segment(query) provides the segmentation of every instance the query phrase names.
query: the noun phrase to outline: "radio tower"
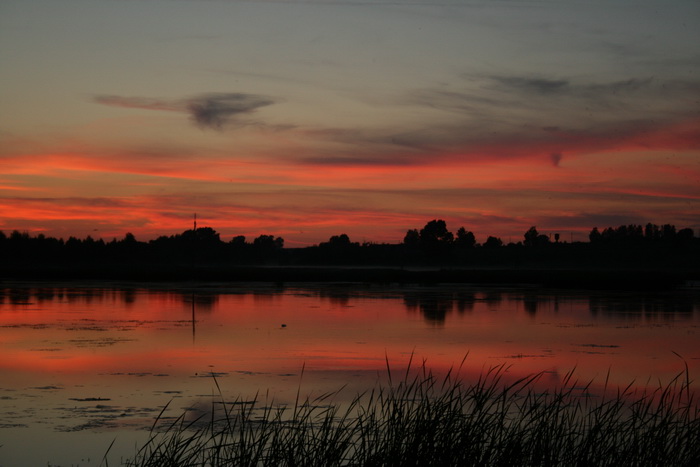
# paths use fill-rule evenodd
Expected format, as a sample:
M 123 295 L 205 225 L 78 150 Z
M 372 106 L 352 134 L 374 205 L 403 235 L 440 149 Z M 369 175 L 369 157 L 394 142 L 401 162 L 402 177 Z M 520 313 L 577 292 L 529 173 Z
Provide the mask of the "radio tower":
M 197 216 L 195 212 L 194 214 L 194 229 L 195 233 L 197 229 Z

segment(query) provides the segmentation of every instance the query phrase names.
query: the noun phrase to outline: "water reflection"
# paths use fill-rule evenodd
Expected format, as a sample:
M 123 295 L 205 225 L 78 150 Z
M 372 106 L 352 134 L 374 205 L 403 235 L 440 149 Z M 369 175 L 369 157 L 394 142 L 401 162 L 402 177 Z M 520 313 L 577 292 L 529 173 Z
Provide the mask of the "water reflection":
M 431 294 L 411 293 L 404 295 L 404 305 L 409 313 L 419 311 L 424 317 L 427 322 L 438 325 L 443 325 L 447 316 L 454 309 L 455 303 L 454 299 L 450 297 L 443 297 Z
M 590 296 L 589 301 L 590 314 L 594 316 L 601 315 L 610 317 L 651 320 L 661 320 L 666 321 L 680 319 L 691 319 L 693 314 L 698 310 L 698 301 L 696 295 L 680 294 L 631 295 L 612 295 Z
M 409 313 L 421 312 L 426 322 L 436 326 L 444 325 L 446 318 L 455 311 L 458 316 L 473 311 L 477 301 L 481 301 L 487 303 L 496 304 L 500 302 L 500 294 L 494 295 L 490 294 L 479 297 L 474 291 L 456 291 L 450 292 L 442 291 L 438 293 L 429 289 L 425 290 L 416 290 L 406 291 L 402 293 L 404 306 Z
M 136 289 L 119 289 L 119 290 L 99 288 L 61 288 L 39 287 L 13 287 L 9 288 L 0 289 L 0 304 L 7 302 L 14 305 L 26 305 L 57 301 L 65 301 L 69 303 L 78 303 L 80 302 L 88 304 L 110 300 L 115 300 L 123 302 L 133 302 Z
M 354 298 L 352 294 L 347 291 L 343 290 L 329 290 L 325 291 L 319 291 L 318 296 L 323 299 L 327 299 L 331 304 L 340 307 L 347 307 L 349 304 L 351 299 Z
M 198 311 L 205 312 L 212 312 L 219 301 L 220 294 L 192 292 L 188 294 L 176 294 L 176 295 L 181 295 L 182 303 L 189 304 Z
M 560 295 L 542 294 L 532 291 L 523 292 L 522 298 L 523 306 L 526 313 L 532 317 L 534 317 L 541 311 L 545 310 L 553 312 L 555 314 L 559 312 L 560 299 Z
M 133 288 L 127 288 L 122 291 L 123 300 L 127 305 L 135 303 L 137 295 L 137 290 Z
M 488 305 L 488 309 L 493 311 L 498 310 L 500 305 L 503 300 L 502 292 L 498 290 L 492 290 L 483 293 L 482 301 Z
M 280 402 L 295 400 L 301 366 L 305 366 L 304 390 L 336 390 L 345 383 L 361 389 L 373 384 L 378 374 L 386 370 L 386 359 L 400 369 L 415 352 L 415 361 L 427 361 L 431 368 L 444 369 L 459 364 L 468 353 L 465 374 L 505 363 L 514 376 L 546 371 L 548 384 L 575 368 L 583 381 L 606 375 L 609 368 L 620 385 L 652 378 L 667 380 L 684 368 L 674 352 L 685 357 L 693 375 L 699 370 L 700 357 L 696 334 L 700 328 L 698 292 L 678 291 L 672 294 L 650 294 L 558 292 L 527 288 L 473 288 L 465 286 L 366 287 L 349 285 L 290 287 L 259 285 L 143 288 L 135 287 L 53 287 L 43 286 L 0 287 L 0 372 L 4 375 L 0 383 L 0 438 L 23 437 L 18 425 L 27 430 L 26 439 L 37 439 L 36 430 L 82 433 L 89 430 L 139 430 L 153 422 L 149 417 L 172 398 L 174 413 L 212 394 L 212 374 L 233 398 L 271 389 Z
M 401 299 L 408 313 L 420 312 L 428 323 L 441 324 L 455 310 L 459 315 L 473 311 L 476 303 L 483 303 L 489 311 L 497 311 L 506 304 L 520 303 L 527 316 L 536 316 L 543 308 L 557 313 L 563 301 L 587 302 L 587 308 L 592 316 L 622 317 L 636 319 L 691 319 L 694 313 L 698 311 L 699 303 L 697 293 L 660 293 L 644 295 L 621 293 L 616 294 L 604 293 L 577 294 L 567 297 L 555 292 L 544 293 L 533 290 L 506 292 L 499 290 L 465 290 L 450 291 L 428 287 L 419 290 L 415 288 L 377 291 L 339 287 L 286 288 L 280 285 L 252 290 L 224 289 L 217 291 L 210 290 L 150 289 L 147 293 L 179 301 L 188 305 L 194 304 L 198 312 L 211 312 L 215 310 L 222 295 L 250 295 L 256 303 L 271 303 L 288 293 L 318 298 L 338 307 L 350 307 L 352 301 L 365 297 Z M 126 305 L 135 303 L 144 290 L 136 288 L 104 288 L 86 287 L 82 288 L 24 287 L 7 287 L 0 289 L 0 303 L 16 306 L 38 305 L 57 301 L 78 304 L 94 305 L 107 302 L 120 302 Z
M 528 294 L 523 297 L 523 305 L 524 309 L 528 314 L 532 316 L 536 315 L 538 309 L 539 303 L 537 296 Z

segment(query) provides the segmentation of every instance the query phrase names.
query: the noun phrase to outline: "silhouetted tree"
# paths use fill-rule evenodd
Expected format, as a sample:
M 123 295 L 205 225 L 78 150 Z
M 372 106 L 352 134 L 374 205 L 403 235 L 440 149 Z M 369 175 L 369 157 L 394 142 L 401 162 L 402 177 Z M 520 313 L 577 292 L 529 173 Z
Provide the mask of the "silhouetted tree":
M 201 227 L 196 229 L 196 238 L 198 242 L 213 243 L 220 243 L 220 234 L 216 232 L 213 228 L 209 227 Z
M 410 247 L 418 247 L 420 243 L 420 235 L 418 229 L 412 229 L 407 231 L 403 241 L 404 244 Z
M 29 233 L 25 231 L 21 232 L 17 230 L 13 230 L 13 231 L 10 236 L 10 240 L 17 244 L 25 243 L 29 241 L 30 237 Z
M 615 239 L 615 231 L 616 230 L 611 227 L 607 227 L 602 231 L 601 236 L 601 240 L 605 242 L 609 242 Z
M 445 220 L 435 220 L 429 221 L 419 233 L 419 249 L 429 256 L 437 257 L 445 255 L 452 249 L 454 236 L 447 228 Z
M 686 244 L 691 243 L 694 237 L 694 233 L 692 229 L 690 228 L 686 228 L 679 230 L 676 235 L 676 239 L 679 243 L 684 244 Z
M 662 235 L 664 240 L 668 242 L 672 242 L 675 239 L 676 235 L 676 229 L 675 225 L 665 224 L 662 229 Z
M 532 226 L 524 235 L 524 245 L 530 247 L 532 247 L 537 245 L 537 241 L 539 234 L 535 226 Z
M 651 241 L 659 239 L 660 237 L 659 229 L 657 225 L 650 223 L 648 223 L 645 227 L 644 232 L 644 236 L 646 240 Z
M 475 235 L 470 231 L 466 231 L 465 227 L 460 227 L 457 232 L 456 237 L 455 244 L 460 247 L 467 248 L 471 248 L 475 246 L 476 242 Z
M 445 220 L 433 220 L 428 222 L 420 232 L 420 240 L 421 246 L 429 248 L 437 246 L 445 246 L 451 244 L 453 240 L 453 234 L 447 229 Z
M 597 243 L 601 241 L 602 237 L 602 236 L 597 227 L 594 227 L 589 234 L 589 239 L 590 243 Z
M 346 234 L 341 234 L 330 237 L 329 241 L 320 243 L 319 247 L 323 249 L 332 249 L 338 251 L 342 251 L 347 250 L 351 248 L 355 248 L 359 247 L 359 242 L 351 242 L 349 236 Z
M 599 238 L 597 236 L 595 241 L 593 237 L 593 230 L 591 233 L 591 242 L 593 243 L 597 241 L 609 244 L 613 243 L 620 246 L 625 245 L 638 245 L 643 243 L 655 243 L 661 241 L 668 244 L 675 244 L 678 234 L 674 225 L 666 224 L 660 227 L 655 224 L 649 223 L 644 226 L 635 224 L 621 225 L 615 228 L 609 227 L 604 229 Z M 692 230 L 684 233 L 685 239 L 689 233 L 692 234 Z
M 540 247 L 545 246 L 550 244 L 550 240 L 548 236 L 543 234 L 539 234 L 539 233 L 534 225 L 524 234 L 524 245 L 531 247 L 535 246 Z
M 496 248 L 500 247 L 504 244 L 503 243 L 501 239 L 493 236 L 489 236 L 486 241 L 483 245 L 484 248 Z
M 640 225 L 629 225 L 628 228 L 628 236 L 636 240 L 642 240 L 643 238 L 643 227 Z
M 242 235 L 238 235 L 238 236 L 233 237 L 230 243 L 232 246 L 237 247 L 244 247 L 246 244 L 246 237 Z
M 318 250 L 320 254 L 319 261 L 327 263 L 336 263 L 341 264 L 356 263 L 361 258 L 357 255 L 362 251 L 359 242 L 352 242 L 347 234 L 343 234 L 331 236 L 328 242 L 323 242 L 318 245 Z M 363 248 L 369 248 L 368 244 Z
M 350 246 L 351 242 L 348 235 L 343 233 L 343 234 L 338 235 L 330 237 L 329 241 L 328 243 L 332 246 L 337 247 L 341 247 Z
M 269 250 L 279 249 L 283 248 L 284 240 L 280 237 L 275 238 L 274 236 L 270 235 L 261 235 L 253 240 L 253 245 L 255 248 Z
M 261 235 L 253 240 L 253 245 L 257 248 L 274 248 L 274 237 L 271 235 Z
M 65 244 L 67 249 L 76 249 L 80 247 L 81 243 L 81 241 L 77 238 L 73 236 L 70 236 L 66 242 Z M 13 234 L 14 236 L 14 231 Z

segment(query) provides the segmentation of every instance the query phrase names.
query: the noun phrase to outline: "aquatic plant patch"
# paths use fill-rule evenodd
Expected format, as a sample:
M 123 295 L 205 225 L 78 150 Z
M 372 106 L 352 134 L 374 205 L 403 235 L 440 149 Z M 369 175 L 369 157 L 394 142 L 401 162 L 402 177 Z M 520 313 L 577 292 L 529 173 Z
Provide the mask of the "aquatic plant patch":
M 392 381 L 392 371 L 388 370 L 388 381 L 358 395 L 348 403 L 333 403 L 336 393 L 326 393 L 312 399 L 297 399 L 293 405 L 278 405 L 262 398 L 213 403 L 210 411 L 194 419 L 184 414 L 176 419 L 155 419 L 149 440 L 126 465 L 133 466 L 308 465 L 341 466 L 427 466 L 512 465 L 530 466 L 613 465 L 700 465 L 700 411 L 687 370 L 667 384 L 643 390 L 604 387 L 599 396 L 588 390 L 590 385 L 573 380 L 573 372 L 566 375 L 561 387 L 545 391 L 537 384 L 540 374 L 508 382 L 505 377 L 506 366 L 493 367 L 471 383 L 465 383 L 456 371 L 438 378 L 424 366 L 416 372 L 407 370 L 400 381 Z

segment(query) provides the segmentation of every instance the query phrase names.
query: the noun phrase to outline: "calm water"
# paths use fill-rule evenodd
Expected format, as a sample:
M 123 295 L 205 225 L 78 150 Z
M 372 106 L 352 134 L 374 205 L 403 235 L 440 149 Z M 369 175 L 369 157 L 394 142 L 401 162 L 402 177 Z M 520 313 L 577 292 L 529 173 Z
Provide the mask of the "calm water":
M 518 376 L 543 371 L 542 385 L 554 385 L 573 368 L 580 381 L 603 381 L 609 370 L 614 384 L 666 382 L 684 369 L 683 356 L 693 376 L 700 375 L 700 299 L 697 289 L 658 294 L 561 292 L 524 288 L 474 288 L 463 286 L 399 287 L 322 286 L 272 287 L 251 284 L 232 287 L 212 285 L 191 290 L 176 287 L 144 288 L 135 286 L 59 287 L 5 284 L 0 290 L 0 452 L 0 466 L 29 465 L 99 465 L 108 445 L 116 439 L 110 455 L 110 465 L 119 465 L 120 458 L 131 457 L 163 406 L 170 402 L 166 415 L 176 416 L 188 409 L 205 411 L 218 398 L 217 381 L 226 400 L 252 397 L 259 390 L 277 403 L 293 402 L 297 392 L 315 395 L 347 385 L 342 393 L 350 397 L 386 375 L 387 360 L 397 372 L 404 369 L 411 357 L 438 372 L 465 361 L 462 372 L 467 379 L 495 365 L 509 364 L 508 375 Z

